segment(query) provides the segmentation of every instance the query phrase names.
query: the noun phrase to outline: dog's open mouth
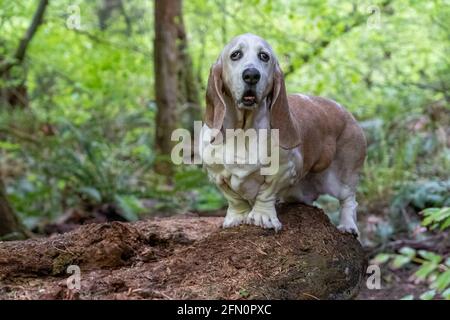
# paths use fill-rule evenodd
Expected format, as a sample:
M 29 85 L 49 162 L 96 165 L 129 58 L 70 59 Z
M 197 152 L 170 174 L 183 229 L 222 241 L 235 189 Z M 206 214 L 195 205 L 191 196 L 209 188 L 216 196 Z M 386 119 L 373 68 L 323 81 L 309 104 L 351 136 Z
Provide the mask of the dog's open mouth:
M 251 90 L 246 90 L 248 91 L 245 91 L 243 96 L 241 100 L 244 105 L 247 106 L 251 106 L 255 104 L 256 104 L 257 100 L 256 94 L 255 92 Z

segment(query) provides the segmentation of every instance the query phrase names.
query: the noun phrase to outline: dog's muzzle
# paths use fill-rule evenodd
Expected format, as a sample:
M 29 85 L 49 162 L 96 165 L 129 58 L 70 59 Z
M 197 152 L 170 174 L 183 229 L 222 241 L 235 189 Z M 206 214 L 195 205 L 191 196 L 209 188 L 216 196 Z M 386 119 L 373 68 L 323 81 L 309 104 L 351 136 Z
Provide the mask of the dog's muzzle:
M 261 75 L 259 71 L 255 68 L 248 68 L 243 71 L 242 77 L 245 83 L 249 85 L 255 85 L 257 84 L 261 77 Z
M 247 107 L 249 107 L 253 106 L 257 104 L 257 99 L 256 92 L 252 89 L 246 89 L 241 99 L 242 104 Z
M 248 68 L 243 71 L 242 76 L 243 81 L 246 85 L 246 89 L 241 99 L 241 102 L 244 106 L 249 107 L 253 106 L 257 104 L 257 95 L 255 89 L 256 85 L 259 81 L 261 77 L 261 73 L 255 68 Z

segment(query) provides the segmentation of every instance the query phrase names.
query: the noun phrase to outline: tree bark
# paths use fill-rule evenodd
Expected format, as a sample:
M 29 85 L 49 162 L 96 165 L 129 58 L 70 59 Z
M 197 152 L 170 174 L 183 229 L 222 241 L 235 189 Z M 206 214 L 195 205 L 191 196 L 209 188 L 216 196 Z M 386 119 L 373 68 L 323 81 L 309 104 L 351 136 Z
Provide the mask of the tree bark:
M 21 40 L 14 56 L 16 63 L 21 64 L 26 54 L 27 49 L 31 41 L 42 22 L 46 9 L 48 5 L 48 0 L 41 0 L 39 3 L 31 23 L 24 36 Z
M 0 179 L 0 239 L 4 237 L 7 239 L 20 239 L 27 238 L 28 234 L 25 228 L 15 214 L 10 205 L 6 197 L 5 189 L 2 181 Z
M 194 74 L 193 63 L 188 51 L 188 42 L 182 14 L 182 0 L 155 0 L 155 30 L 154 53 L 155 81 L 155 91 L 157 108 L 155 148 L 160 157 L 155 166 L 155 170 L 162 174 L 171 176 L 172 168 L 169 158 L 173 144 L 170 140 L 172 132 L 178 125 L 190 131 L 193 138 L 194 120 L 201 120 L 201 112 L 198 82 Z
M 181 0 L 155 0 L 154 20 L 155 24 L 154 55 L 155 89 L 157 109 L 156 118 L 155 147 L 158 157 L 155 166 L 155 171 L 166 176 L 170 176 L 172 172 L 172 166 L 169 158 L 172 148 L 171 135 L 177 124 L 176 121 L 178 89 L 178 50 L 177 46 L 178 30 L 178 25 L 181 20 Z
M 298 204 L 282 205 L 277 208 L 283 228 L 279 233 L 258 227 L 245 225 L 229 229 L 221 229 L 223 218 L 182 216 L 141 221 L 132 224 L 119 222 L 83 225 L 74 231 L 49 238 L 0 243 L 0 299 L 102 299 L 350 299 L 356 296 L 364 279 L 367 265 L 365 254 L 359 242 L 351 235 L 342 233 L 333 226 L 321 209 Z M 73 264 L 79 266 L 82 274 L 79 291 L 74 291 L 61 284 L 61 277 L 68 277 L 66 269 Z
M 187 35 L 183 19 L 181 12 L 179 17 L 177 41 L 178 45 L 178 59 L 179 63 L 178 78 L 178 102 L 181 108 L 179 108 L 180 120 L 182 127 L 190 131 L 192 138 L 194 131 L 194 121 L 201 120 L 201 112 L 199 91 L 198 82 L 195 77 L 192 58 L 189 53 Z

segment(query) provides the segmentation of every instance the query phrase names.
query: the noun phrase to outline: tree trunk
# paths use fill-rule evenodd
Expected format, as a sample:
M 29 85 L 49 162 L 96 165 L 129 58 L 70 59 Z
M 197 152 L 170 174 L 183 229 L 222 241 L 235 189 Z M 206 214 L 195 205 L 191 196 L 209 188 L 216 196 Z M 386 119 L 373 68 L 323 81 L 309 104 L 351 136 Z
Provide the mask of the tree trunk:
M 194 131 L 194 121 L 201 120 L 201 113 L 198 83 L 195 77 L 194 72 L 193 63 L 190 55 L 188 49 L 187 33 L 186 32 L 184 23 L 181 13 L 180 15 L 178 26 L 178 52 L 179 56 L 178 59 L 179 63 L 178 78 L 178 102 L 181 108 L 179 108 L 180 120 L 182 127 L 190 131 L 192 138 Z
M 27 238 L 27 232 L 12 209 L 7 200 L 6 195 L 5 189 L 2 181 L 0 179 L 0 239 L 4 238 L 7 239 L 20 239 Z
M 184 128 L 189 130 L 193 136 L 195 120 L 201 120 L 201 112 L 198 82 L 194 74 L 192 59 L 189 54 L 187 38 L 182 13 L 182 0 L 169 0 L 165 1 L 155 0 L 155 31 L 154 54 L 155 80 L 155 88 L 157 108 L 155 149 L 160 157 L 156 164 L 155 170 L 162 174 L 170 176 L 172 172 L 172 166 L 169 158 L 173 144 L 170 139 L 172 132 L 179 124 Z
M 154 55 L 155 89 L 157 109 L 156 120 L 155 147 L 158 157 L 155 165 L 155 169 L 158 173 L 170 176 L 172 172 L 172 167 L 170 159 L 171 150 L 173 145 L 171 141 L 171 135 L 177 124 L 176 121 L 178 89 L 178 52 L 177 48 L 178 26 L 181 20 L 181 0 L 155 0 L 154 20 L 155 24 Z
M 351 235 L 342 233 L 333 226 L 321 209 L 298 204 L 282 205 L 277 208 L 283 228 L 279 233 L 258 227 L 245 225 L 229 229 L 221 229 L 223 218 L 182 216 L 141 221 L 132 224 L 119 222 L 84 225 L 74 231 L 50 238 L 0 243 L 0 299 L 22 298 L 31 299 L 350 299 L 356 296 L 364 279 L 367 263 L 364 251 L 358 241 Z M 77 265 L 82 271 L 80 290 L 71 290 L 61 284 L 62 277 L 68 277 L 66 269 L 72 265 Z
M 0 77 L 5 85 L 4 87 L 0 87 L 0 104 L 13 108 L 27 108 L 29 104 L 28 97 L 28 90 L 24 79 L 18 84 L 11 84 L 12 80 L 15 80 L 11 76 L 9 70 L 3 73 Z

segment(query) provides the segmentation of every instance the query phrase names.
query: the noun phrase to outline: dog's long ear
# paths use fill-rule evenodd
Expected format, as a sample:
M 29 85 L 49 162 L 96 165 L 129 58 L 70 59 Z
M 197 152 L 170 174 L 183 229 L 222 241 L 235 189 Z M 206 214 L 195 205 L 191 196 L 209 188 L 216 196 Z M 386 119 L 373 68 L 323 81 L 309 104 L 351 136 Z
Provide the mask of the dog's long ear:
M 225 108 L 226 108 L 222 92 L 223 88 L 222 73 L 222 65 L 220 57 L 219 60 L 211 67 L 209 76 L 208 81 L 206 93 L 206 110 L 204 120 L 208 127 L 216 129 L 221 130 L 225 114 Z
M 271 129 L 279 129 L 279 138 L 280 146 L 284 149 L 292 149 L 300 144 L 300 134 L 298 125 L 295 121 L 295 119 L 291 113 L 288 102 L 284 79 L 282 72 L 278 64 L 275 67 L 273 88 L 272 95 L 270 115 L 271 119 Z

